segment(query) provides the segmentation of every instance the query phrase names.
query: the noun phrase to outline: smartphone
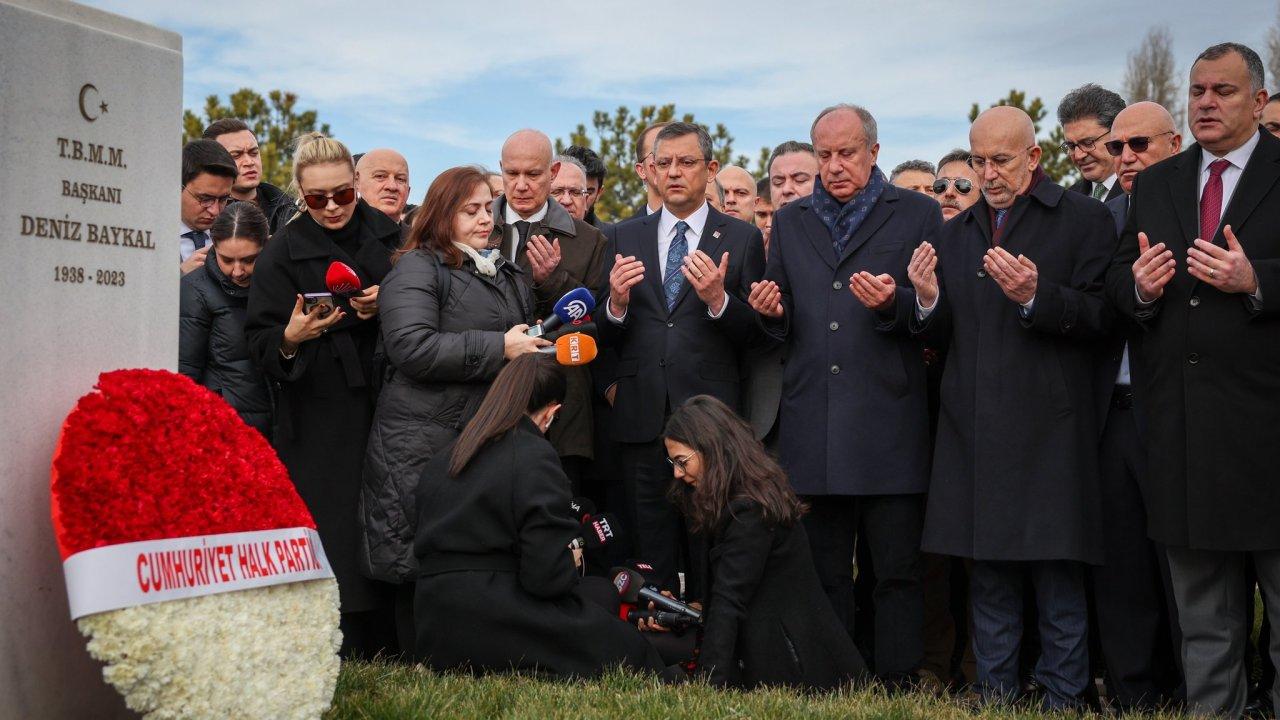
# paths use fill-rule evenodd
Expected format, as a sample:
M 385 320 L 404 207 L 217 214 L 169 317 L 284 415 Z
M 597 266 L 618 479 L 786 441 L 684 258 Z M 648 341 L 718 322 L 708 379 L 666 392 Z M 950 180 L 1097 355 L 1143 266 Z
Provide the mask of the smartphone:
M 321 318 L 327 317 L 335 308 L 333 297 L 331 293 L 327 292 L 319 293 L 307 293 L 303 295 L 304 302 L 303 309 L 304 314 L 310 314 L 312 310 L 318 308 Z

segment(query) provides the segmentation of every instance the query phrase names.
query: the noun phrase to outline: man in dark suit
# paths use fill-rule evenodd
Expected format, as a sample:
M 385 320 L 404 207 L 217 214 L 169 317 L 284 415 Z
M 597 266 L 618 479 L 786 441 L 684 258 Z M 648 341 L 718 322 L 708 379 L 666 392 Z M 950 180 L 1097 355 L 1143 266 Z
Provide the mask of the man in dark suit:
M 1061 146 L 1083 177 L 1069 188 L 1103 201 L 1122 195 L 1123 191 L 1116 182 L 1116 159 L 1105 150 L 1104 143 L 1108 139 L 1114 119 L 1125 106 L 1124 101 L 1118 94 L 1091 83 L 1070 91 L 1059 104 L 1058 117 L 1065 139 Z
M 1247 682 L 1243 655 L 1248 631 L 1243 618 L 1252 601 L 1245 579 L 1246 559 L 1252 558 L 1274 628 L 1280 612 L 1280 485 L 1274 481 L 1280 455 L 1275 433 L 1280 424 L 1280 250 L 1280 142 L 1257 125 L 1267 99 L 1262 61 L 1252 49 L 1228 42 L 1203 51 L 1190 69 L 1188 123 L 1197 142 L 1185 151 L 1140 173 L 1133 186 L 1126 225 L 1106 283 L 1113 305 L 1140 325 L 1140 341 L 1131 348 L 1134 390 L 1148 447 L 1147 510 L 1150 536 L 1165 547 L 1180 621 L 1188 706 L 1195 712 L 1238 718 L 1245 706 Z M 1280 656 L 1280 634 L 1272 633 L 1271 656 Z
M 664 203 L 658 213 L 614 226 L 610 232 L 609 291 L 604 312 L 597 311 L 602 344 L 616 349 L 618 358 L 613 433 L 621 445 L 621 464 L 638 555 L 652 564 L 669 588 L 678 564 L 681 521 L 665 494 L 673 478 L 660 437 L 669 412 L 695 394 L 712 394 L 734 409 L 740 407 L 741 357 L 748 346 L 762 341 L 754 313 L 746 301 L 750 285 L 764 274 L 763 242 L 758 229 L 706 206 L 704 189 L 717 170 L 708 133 L 698 125 L 672 122 L 656 135 L 651 166 Z
M 582 220 L 575 220 L 561 204 L 550 199 L 551 186 L 561 165 L 553 159 L 551 142 L 545 134 L 535 130 L 521 130 L 510 136 L 502 147 L 501 164 L 504 192 L 493 204 L 494 227 L 490 237 L 490 246 L 500 248 L 503 256 L 519 264 L 532 282 L 538 318 L 548 318 L 556 301 L 568 291 L 581 286 L 594 290 L 602 281 L 607 242 L 601 232 Z M 564 407 L 547 437 L 556 448 L 575 490 L 579 490 L 594 454 L 590 370 L 581 367 L 567 369 L 566 376 L 568 387 Z
M 1122 711 L 1155 710 L 1174 701 L 1180 678 L 1174 642 L 1176 624 L 1172 594 L 1166 590 L 1167 567 L 1161 550 L 1146 537 L 1147 515 L 1142 495 L 1146 461 L 1132 389 L 1130 363 L 1132 353 L 1130 339 L 1138 328 L 1130 322 L 1119 321 L 1103 349 L 1105 354 L 1097 378 L 1099 417 L 1103 419 L 1103 434 L 1099 453 L 1105 557 L 1104 565 L 1090 567 L 1098 645 L 1105 662 L 1108 694 L 1112 706 Z M 1182 139 L 1168 110 L 1153 101 L 1132 104 L 1116 116 L 1104 148 L 1118 160 L 1117 179 L 1125 194 L 1108 201 L 1118 233 L 1123 231 L 1131 189 L 1139 171 L 1179 152 Z
M 983 199 L 942 226 L 937 245 L 921 243 L 907 271 L 920 303 L 910 321 L 932 346 L 946 349 L 946 359 L 923 542 L 924 551 L 972 558 L 971 591 L 974 647 L 979 687 L 985 698 L 1003 698 L 1019 693 L 1018 657 L 1024 631 L 1023 588 L 1029 582 L 1035 593 L 1041 653 L 1036 672 L 1048 708 L 1079 707 L 1089 684 L 1084 566 L 1103 560 L 1097 453 L 1100 432 L 1095 387 L 1097 344 L 1109 331 L 1110 315 L 1102 293 L 1103 280 L 1116 243 L 1112 217 L 1103 205 L 1052 183 L 1039 165 L 1041 153 L 1030 117 L 1017 108 L 1000 105 L 981 114 L 970 129 L 971 163 L 981 179 Z
M 853 566 L 855 542 L 867 546 L 876 583 L 874 593 L 874 672 L 891 686 L 914 682 L 923 660 L 923 605 L 920 547 L 930 444 L 924 360 L 920 344 L 911 336 L 908 320 L 915 307 L 915 293 L 906 279 L 908 262 L 917 245 L 934 240 L 942 221 L 939 205 L 928 196 L 894 187 L 876 165 L 879 149 L 875 120 L 865 108 L 841 104 L 820 112 L 811 130 L 820 175 L 811 192 L 776 213 L 766 281 L 754 287 L 751 299 L 772 335 L 787 345 L 779 425 L 779 458 L 795 489 L 811 506 L 805 521 L 820 579 L 846 628 L 853 632 Z

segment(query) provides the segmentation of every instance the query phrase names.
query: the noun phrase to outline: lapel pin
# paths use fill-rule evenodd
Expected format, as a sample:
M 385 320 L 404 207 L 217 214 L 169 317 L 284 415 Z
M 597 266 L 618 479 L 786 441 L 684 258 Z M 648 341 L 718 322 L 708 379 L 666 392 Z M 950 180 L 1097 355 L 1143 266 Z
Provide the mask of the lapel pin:
M 717 231 L 713 231 L 713 238 L 719 238 L 720 236 L 720 231 L 716 230 Z

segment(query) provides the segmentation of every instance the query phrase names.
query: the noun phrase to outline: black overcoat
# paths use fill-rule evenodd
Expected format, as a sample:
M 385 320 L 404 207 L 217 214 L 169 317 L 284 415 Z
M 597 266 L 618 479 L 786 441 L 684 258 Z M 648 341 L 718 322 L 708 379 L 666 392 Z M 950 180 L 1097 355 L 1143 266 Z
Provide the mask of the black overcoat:
M 359 222 L 359 240 L 352 254 L 341 248 L 305 213 L 287 224 L 267 243 L 257 262 L 249 298 L 246 333 L 253 358 L 277 385 L 278 402 L 273 443 L 298 491 L 314 517 L 325 550 L 339 583 L 343 612 L 374 610 L 379 603 L 378 587 L 360 573 L 357 564 L 358 535 L 357 508 L 363 462 L 375 402 L 372 381 L 374 351 L 378 332 L 378 317 L 361 321 L 344 297 L 333 298 L 347 316 L 321 337 L 301 344 L 294 360 L 285 360 L 278 351 L 298 293 L 326 292 L 325 273 L 332 260 L 341 260 L 354 268 L 365 285 L 380 283 L 390 268 L 390 256 L 399 242 L 399 226 L 360 199 L 352 222 Z
M 828 230 L 813 207 L 812 195 L 795 201 L 776 213 L 766 278 L 777 282 L 783 294 L 784 317 L 765 323 L 773 335 L 787 344 L 778 425 L 778 455 L 797 493 L 804 495 L 865 495 L 923 493 L 928 487 L 931 443 L 923 346 L 910 332 L 909 321 L 915 306 L 915 293 L 905 273 L 913 252 L 922 241 L 934 242 L 942 223 L 938 203 L 920 194 L 888 186 L 838 258 Z M 849 291 L 849 276 L 864 270 L 876 275 L 891 274 L 898 284 L 894 305 L 887 314 L 866 309 Z
M 402 255 L 385 279 L 379 297 L 381 330 L 390 371 L 379 397 L 368 444 L 360 501 L 361 569 L 376 579 L 397 583 L 412 581 L 416 575 L 413 546 L 416 512 L 413 502 L 415 489 L 427 462 L 454 440 L 478 408 L 492 381 L 505 364 L 505 333 L 515 325 L 532 321 L 533 301 L 519 267 L 499 258 L 497 274 L 491 278 L 477 272 L 469 257 L 460 268 L 448 267 L 427 248 Z
M 447 474 L 451 448 L 429 462 L 417 489 L 419 513 L 414 547 L 422 573 L 416 585 L 415 608 L 418 654 L 430 667 L 441 670 L 464 667 L 480 671 L 535 670 L 555 676 L 593 676 L 617 664 L 661 674 L 665 670 L 659 655 L 637 629 L 578 592 L 579 579 L 568 545 L 580 531 L 580 524 L 570 515 L 568 483 L 555 450 L 528 419 L 522 418 L 517 427 L 484 446 L 457 478 Z
M 866 674 L 865 662 L 836 617 L 815 570 L 807 538 L 801 523 L 788 527 L 764 522 L 759 506 L 747 500 L 733 500 L 729 506 L 728 515 L 711 539 L 709 554 L 709 578 L 704 632 L 698 666 L 711 683 L 749 688 L 761 684 L 785 685 L 829 690 Z
M 1280 142 L 1262 129 L 1260 140 L 1240 177 L 1213 242 L 1226 247 L 1222 227 L 1230 224 L 1257 276 L 1263 302 L 1257 308 L 1246 295 L 1224 293 L 1186 273 L 1186 251 L 1200 234 L 1198 174 L 1203 150 L 1198 144 L 1141 172 L 1133 185 L 1127 222 L 1107 281 L 1109 297 L 1123 314 L 1138 321 L 1140 346 L 1130 353 L 1136 406 L 1141 408 L 1149 453 L 1145 498 L 1150 536 L 1165 545 L 1224 551 L 1280 550 L 1280 485 L 1275 478 L 1280 462 Z M 1131 265 L 1138 257 L 1137 232 L 1145 232 L 1152 244 L 1163 242 L 1175 254 L 1176 272 L 1160 299 L 1149 308 L 1138 308 Z
M 1024 255 L 1037 265 L 1038 283 L 1033 309 L 1028 319 L 983 269 L 983 255 L 991 246 L 991 220 L 985 199 L 943 225 L 936 245 L 941 293 L 936 310 L 922 323 L 912 317 L 913 328 L 924 331 L 930 345 L 946 348 L 946 362 L 941 383 L 941 402 L 923 541 L 925 551 L 984 560 L 1077 560 L 1096 564 L 1103 561 L 1097 454 L 1101 430 L 1096 398 L 1101 342 L 1111 326 L 1111 315 L 1103 296 L 1103 281 L 1115 244 L 1114 219 L 1103 204 L 1045 180 L 1014 202 L 1000 243 L 1011 255 Z

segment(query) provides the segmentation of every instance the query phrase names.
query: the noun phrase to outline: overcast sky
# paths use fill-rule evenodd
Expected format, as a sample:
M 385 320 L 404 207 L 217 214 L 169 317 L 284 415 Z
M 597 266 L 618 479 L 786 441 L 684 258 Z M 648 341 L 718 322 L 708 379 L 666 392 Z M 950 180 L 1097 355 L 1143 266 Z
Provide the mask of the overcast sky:
M 934 161 L 952 147 L 967 144 L 967 111 L 975 100 L 986 106 L 1016 87 L 1043 98 L 1052 115 L 1063 93 L 1090 80 L 1119 91 L 1127 57 L 1152 25 L 1168 23 L 1181 76 L 1201 49 L 1219 41 L 1238 40 L 1263 53 L 1266 31 L 1276 18 L 1276 0 L 1168 0 L 1164 2 L 995 0 L 988 2 L 780 0 L 608 2 L 404 2 L 225 0 L 204 3 L 168 0 L 88 0 L 89 4 L 176 31 L 184 37 L 184 105 L 197 111 L 209 93 L 225 96 L 242 87 L 296 91 L 301 109 L 312 108 L 355 153 L 377 146 L 395 147 L 409 158 L 415 203 L 438 172 L 454 165 L 478 162 L 495 168 L 502 140 L 517 128 L 534 127 L 564 139 L 579 122 L 589 125 L 592 111 L 672 102 L 704 123 L 723 122 L 735 137 L 735 150 L 754 159 L 762 146 L 806 137 L 811 119 L 824 106 L 841 101 L 863 103 L 879 120 L 882 168 L 916 157 Z

